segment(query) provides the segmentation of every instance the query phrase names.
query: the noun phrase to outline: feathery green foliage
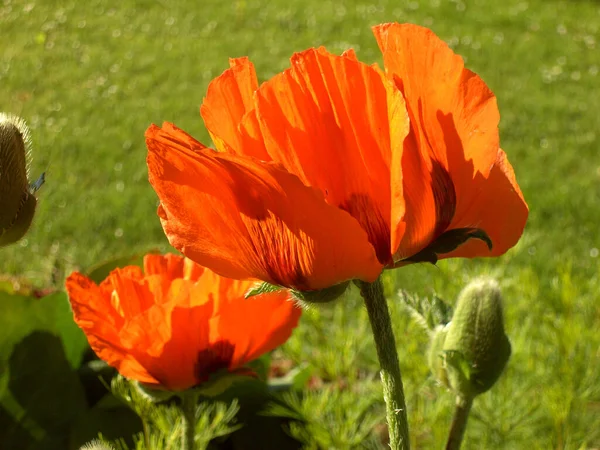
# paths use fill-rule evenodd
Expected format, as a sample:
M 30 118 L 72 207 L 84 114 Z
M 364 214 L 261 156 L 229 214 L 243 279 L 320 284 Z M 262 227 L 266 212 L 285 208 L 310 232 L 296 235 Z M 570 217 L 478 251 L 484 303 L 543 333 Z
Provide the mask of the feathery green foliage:
M 135 450 L 172 449 L 177 449 L 181 447 L 182 422 L 181 413 L 178 407 L 172 403 L 157 404 L 123 377 L 118 376 L 113 379 L 111 386 L 113 394 L 128 404 L 142 418 L 144 431 L 135 440 Z M 239 409 L 237 402 L 235 400 L 230 404 L 215 402 L 200 402 L 196 409 L 196 449 L 206 449 L 210 441 L 221 436 L 226 436 L 240 427 L 235 424 L 235 417 Z M 118 441 L 119 450 L 126 450 L 125 444 Z

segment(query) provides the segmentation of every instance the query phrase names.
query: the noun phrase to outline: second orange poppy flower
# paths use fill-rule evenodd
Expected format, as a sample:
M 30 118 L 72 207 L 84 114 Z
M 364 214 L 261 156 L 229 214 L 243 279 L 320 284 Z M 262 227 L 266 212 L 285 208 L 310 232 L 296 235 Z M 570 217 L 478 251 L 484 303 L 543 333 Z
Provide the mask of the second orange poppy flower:
M 160 198 L 159 215 L 170 243 L 191 259 L 225 276 L 239 279 L 254 278 L 300 290 L 322 289 L 354 278 L 372 283 L 385 268 L 450 257 L 500 256 L 514 245 L 521 236 L 529 212 L 505 154 L 499 147 L 499 113 L 493 93 L 477 75 L 465 68 L 462 59 L 430 30 L 414 25 L 393 23 L 374 27 L 375 36 L 383 53 L 385 70 L 359 62 L 352 50 L 336 57 L 320 47 L 292 55 L 290 68 L 259 86 L 252 62 L 245 58 L 231 60 L 231 67 L 211 83 L 200 111 L 218 152 L 206 147 L 172 124 L 152 125 L 146 132 L 150 181 Z
M 144 268 L 133 266 L 113 270 L 105 280 L 98 285 L 81 273 L 74 272 L 66 279 L 66 287 L 76 323 L 85 333 L 92 348 L 98 356 L 125 376 L 149 387 L 173 391 L 182 391 L 202 384 L 221 371 L 247 374 L 246 364 L 284 343 L 298 323 L 301 311 L 290 299 L 286 292 L 268 293 L 249 300 L 243 297 L 254 283 L 223 278 L 183 257 L 171 254 L 163 255 L 148 254 L 144 258 Z

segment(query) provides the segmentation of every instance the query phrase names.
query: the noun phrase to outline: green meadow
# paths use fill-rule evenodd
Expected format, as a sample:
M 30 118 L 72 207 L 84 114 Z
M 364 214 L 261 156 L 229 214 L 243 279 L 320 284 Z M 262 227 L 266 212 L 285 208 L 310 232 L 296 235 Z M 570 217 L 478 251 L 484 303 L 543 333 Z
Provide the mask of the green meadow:
M 171 251 L 156 214 L 157 198 L 147 180 L 145 129 L 152 123 L 173 122 L 206 144 L 211 143 L 198 112 L 209 82 L 228 67 L 228 57 L 250 56 L 262 81 L 287 67 L 291 53 L 321 44 L 334 53 L 353 47 L 363 62 L 383 61 L 369 27 L 382 22 L 410 22 L 430 27 L 466 60 L 466 66 L 480 75 L 497 95 L 501 115 L 500 136 L 531 212 L 521 242 L 500 259 L 444 260 L 435 265 L 419 264 L 386 273 L 384 281 L 392 313 L 407 397 L 412 446 L 416 449 L 443 448 L 452 412 L 454 397 L 436 384 L 426 364 L 427 335 L 412 319 L 398 297 L 400 288 L 420 297 L 439 296 L 453 305 L 460 290 L 472 279 L 485 274 L 497 278 L 503 289 L 506 330 L 512 343 L 512 358 L 497 385 L 475 400 L 463 449 L 600 449 L 600 112 L 600 1 L 510 0 L 430 0 L 420 1 L 244 0 L 139 0 L 109 1 L 3 0 L 0 4 L 0 110 L 20 115 L 30 126 L 33 142 L 31 179 L 46 171 L 46 183 L 39 192 L 38 210 L 31 230 L 21 242 L 0 250 L 0 274 L 24 277 L 39 287 L 61 287 L 66 275 L 113 257 L 155 249 Z M 306 312 L 292 338 L 274 356 L 283 363 L 310 367 L 311 379 L 298 402 L 308 424 L 303 435 L 307 448 L 383 448 L 384 421 L 377 362 L 366 313 L 355 292 L 342 301 Z

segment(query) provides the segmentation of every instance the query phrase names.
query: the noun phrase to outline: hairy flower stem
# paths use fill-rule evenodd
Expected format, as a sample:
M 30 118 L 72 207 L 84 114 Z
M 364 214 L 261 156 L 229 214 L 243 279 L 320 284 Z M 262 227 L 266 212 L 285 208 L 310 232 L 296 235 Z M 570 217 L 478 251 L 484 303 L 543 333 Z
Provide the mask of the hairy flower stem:
M 460 396 L 457 396 L 455 410 L 446 446 L 446 450 L 457 450 L 460 448 L 466 428 L 469 414 L 473 403 L 473 398 L 464 398 Z
M 380 278 L 373 283 L 359 282 L 359 287 L 366 306 L 373 334 L 381 370 L 380 374 L 383 386 L 384 399 L 386 404 L 386 411 L 390 441 L 389 445 L 392 450 L 410 450 L 409 434 L 404 392 L 393 330 L 386 300 L 383 292 L 383 288 Z
M 181 396 L 182 401 L 180 406 L 182 414 L 183 433 L 182 436 L 182 450 L 195 450 L 195 431 L 196 419 L 195 415 L 197 402 L 197 394 L 189 392 L 185 392 Z

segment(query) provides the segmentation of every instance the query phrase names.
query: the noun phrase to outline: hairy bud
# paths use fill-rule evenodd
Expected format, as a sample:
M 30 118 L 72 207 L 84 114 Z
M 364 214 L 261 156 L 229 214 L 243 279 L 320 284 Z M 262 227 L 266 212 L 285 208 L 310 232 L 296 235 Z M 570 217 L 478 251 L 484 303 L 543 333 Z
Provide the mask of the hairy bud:
M 452 320 L 448 326 L 443 340 L 442 353 L 446 372 L 447 382 L 456 393 L 465 398 L 472 398 L 490 389 L 500 376 L 511 354 L 511 346 L 504 330 L 501 293 L 497 282 L 490 279 L 481 279 L 470 283 L 460 294 Z
M 81 447 L 80 450 L 114 450 L 114 448 L 108 444 L 103 442 L 99 440 L 94 440 L 90 442 Z
M 37 200 L 34 194 L 44 182 L 44 175 L 31 185 L 28 180 L 28 168 L 30 148 L 30 138 L 29 131 L 23 120 L 16 116 L 0 113 L 0 247 L 15 243 L 25 235 L 31 225 L 36 208 Z

